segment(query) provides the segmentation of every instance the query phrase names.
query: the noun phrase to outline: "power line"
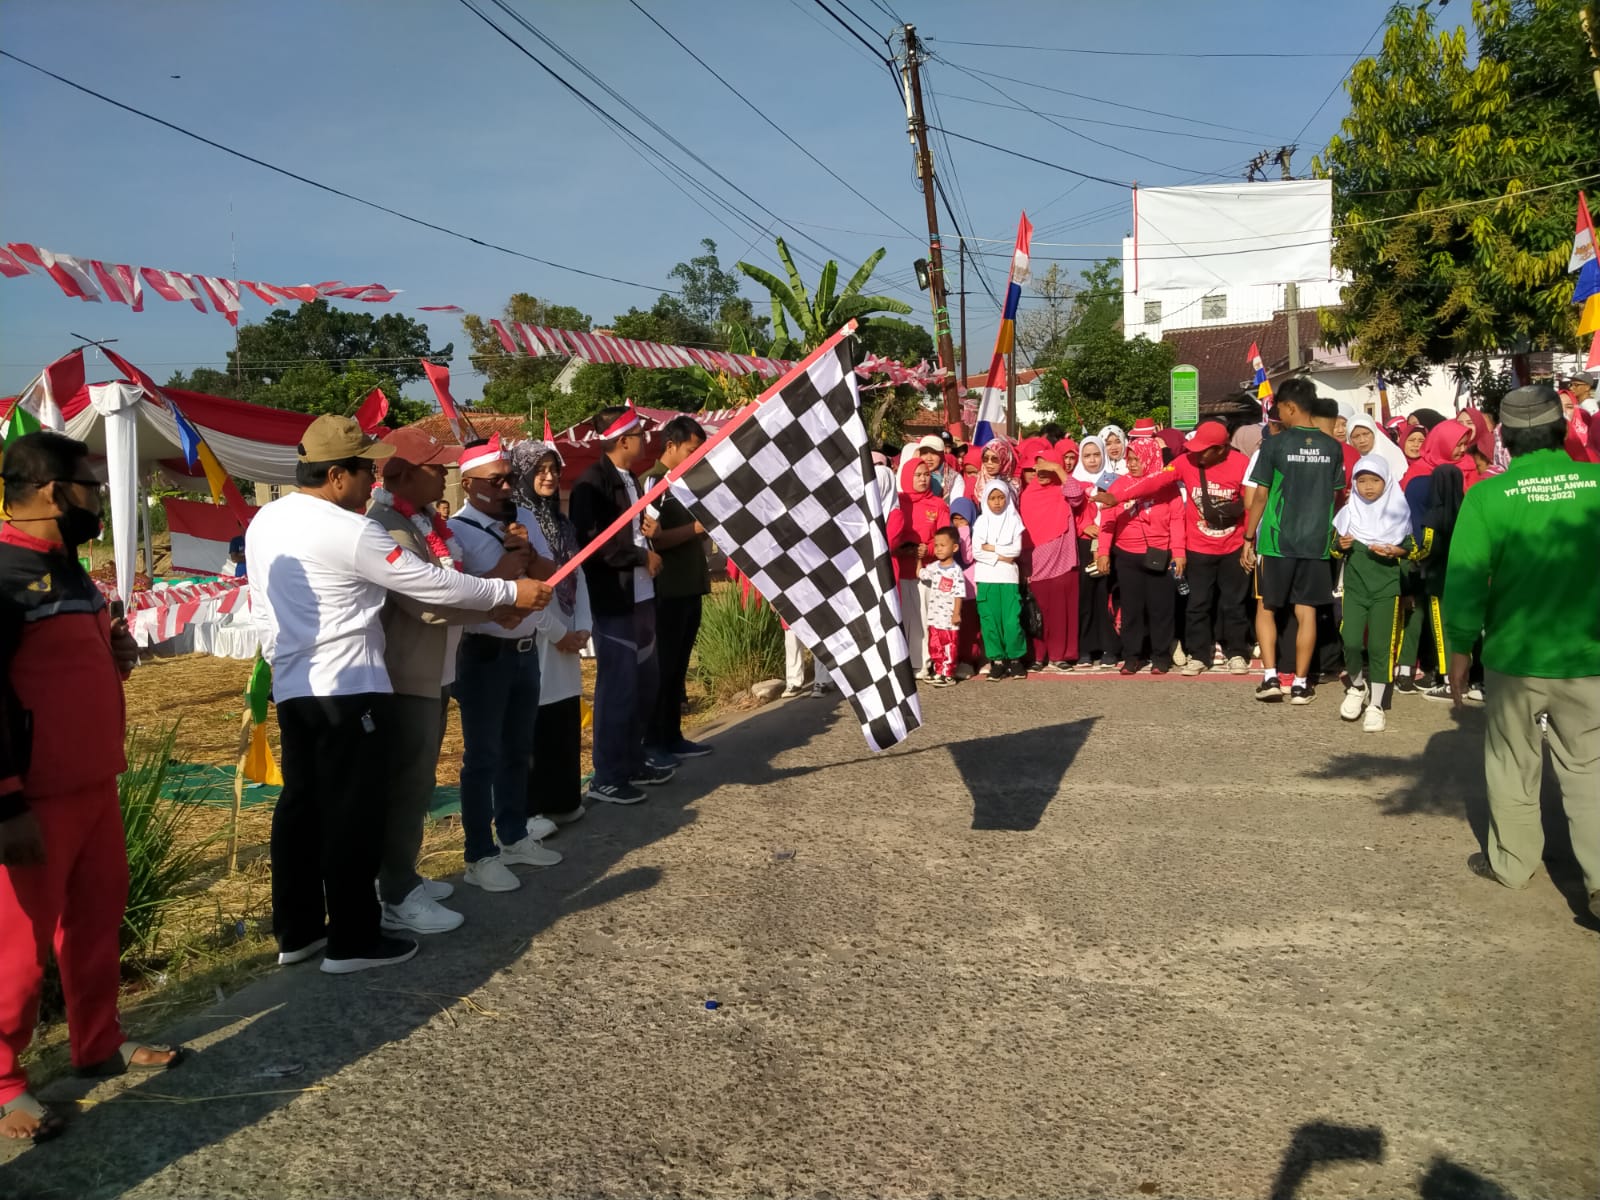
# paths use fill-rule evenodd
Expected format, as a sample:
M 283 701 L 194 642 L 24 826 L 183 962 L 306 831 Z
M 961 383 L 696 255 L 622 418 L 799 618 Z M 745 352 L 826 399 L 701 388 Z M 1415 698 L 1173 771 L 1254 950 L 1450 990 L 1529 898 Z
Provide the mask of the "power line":
M 891 72 L 895 73 L 892 61 L 884 54 L 871 45 L 856 29 L 837 14 L 822 0 L 814 0 L 815 5 L 828 15 L 877 58 L 884 62 Z
M 1372 42 L 1385 27 L 1390 16 L 1386 11 L 1376 28 L 1342 74 L 1303 125 L 1292 142 L 1298 144 L 1311 124 L 1316 118 L 1349 76 L 1358 62 L 1365 56 Z
M 1081 171 L 1056 163 L 972 137 L 930 125 L 929 129 L 934 129 L 949 136 L 999 152 L 1089 180 L 1121 188 L 1133 188 L 1132 182 L 1112 179 Z
M 628 0 L 633 6 L 673 42 L 791 144 L 853 194 L 905 232 L 911 234 L 910 229 L 861 192 L 792 136 L 668 29 L 636 0 Z
M 1270 136 L 1257 131 L 1209 121 L 1185 115 L 1131 105 L 1088 94 L 1077 92 L 1008 75 L 967 67 L 973 73 L 1011 82 L 1018 85 L 1056 93 L 1087 101 L 1127 110 L 1250 135 L 1253 139 L 1275 140 Z M 940 55 L 933 56 L 952 66 L 958 65 Z
M 516 250 L 451 228 L 362 197 L 258 158 L 113 98 L 5 50 L 0 50 L 0 55 L 94 98 L 229 155 L 314 188 L 448 236 L 558 270 L 578 275 L 660 293 L 678 294 L 675 290 L 586 270 Z
M 1145 51 L 1115 50 L 1096 48 L 1063 47 L 941 39 L 932 39 L 935 44 L 1097 56 L 1156 58 L 1224 59 L 1229 58 L 1260 59 L 1285 59 L 1335 57 L 1345 57 L 1349 53 L 1340 51 L 1304 52 L 1249 51 L 1245 52 Z
M 1178 129 L 1168 129 L 1089 118 L 1073 114 L 1046 113 L 1032 109 L 1019 103 L 1003 104 L 948 92 L 949 98 L 973 104 L 1031 113 L 1042 116 L 1052 117 L 1115 128 L 1152 133 L 1164 136 L 1179 137 L 1192 141 L 1200 140 L 1242 145 L 1257 146 L 1261 143 L 1257 140 L 1200 134 Z

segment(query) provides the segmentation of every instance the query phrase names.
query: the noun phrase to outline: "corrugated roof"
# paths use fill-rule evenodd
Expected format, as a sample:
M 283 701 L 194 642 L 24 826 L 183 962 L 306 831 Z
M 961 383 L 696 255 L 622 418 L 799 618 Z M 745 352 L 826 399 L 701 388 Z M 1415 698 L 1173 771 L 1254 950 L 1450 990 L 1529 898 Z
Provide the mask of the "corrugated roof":
M 1288 375 L 1288 315 L 1280 309 L 1269 322 L 1184 329 L 1164 334 L 1162 340 L 1174 347 L 1177 363 L 1195 366 L 1199 374 L 1199 397 L 1202 408 L 1217 402 L 1231 392 L 1248 387 L 1253 374 L 1248 355 L 1252 343 L 1257 344 L 1270 380 Z M 1316 310 L 1301 310 L 1297 316 L 1302 362 L 1310 367 L 1337 368 L 1355 365 L 1340 351 L 1318 347 L 1321 332 Z

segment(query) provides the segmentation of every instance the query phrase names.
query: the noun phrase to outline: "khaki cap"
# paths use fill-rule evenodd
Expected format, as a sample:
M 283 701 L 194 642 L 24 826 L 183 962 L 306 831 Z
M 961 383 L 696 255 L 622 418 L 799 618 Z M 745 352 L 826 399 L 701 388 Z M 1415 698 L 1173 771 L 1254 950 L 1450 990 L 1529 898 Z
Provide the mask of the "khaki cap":
M 356 420 L 350 417 L 327 414 L 317 417 L 306 429 L 298 446 L 299 461 L 313 463 L 332 462 L 355 457 L 374 459 L 388 458 L 395 453 L 395 447 L 363 432 Z

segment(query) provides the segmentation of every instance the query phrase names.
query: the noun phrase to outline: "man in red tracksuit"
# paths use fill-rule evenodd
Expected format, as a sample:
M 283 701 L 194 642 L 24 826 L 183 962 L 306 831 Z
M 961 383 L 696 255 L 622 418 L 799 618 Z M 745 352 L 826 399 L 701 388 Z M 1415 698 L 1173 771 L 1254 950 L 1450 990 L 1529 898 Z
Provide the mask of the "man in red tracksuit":
M 34 433 L 11 444 L 3 461 L 5 523 L 0 525 L 0 1136 L 43 1140 L 61 1131 L 61 1121 L 32 1096 L 20 1060 L 37 1023 L 43 970 L 52 946 L 59 966 L 75 1068 L 82 1074 L 100 1076 L 175 1066 L 182 1052 L 126 1041 L 118 1018 L 119 938 L 130 877 L 116 779 L 125 766 L 123 681 L 138 655 L 123 619 L 111 620 L 105 600 L 77 560 L 77 548 L 100 532 L 99 490 L 83 443 L 52 433 Z

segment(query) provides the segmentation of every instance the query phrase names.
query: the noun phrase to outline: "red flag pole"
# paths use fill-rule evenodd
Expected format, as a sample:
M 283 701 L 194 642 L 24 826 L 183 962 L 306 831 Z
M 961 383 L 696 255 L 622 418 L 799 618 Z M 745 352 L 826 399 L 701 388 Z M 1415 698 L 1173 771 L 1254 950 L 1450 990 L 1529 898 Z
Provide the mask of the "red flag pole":
M 647 491 L 609 526 L 551 575 L 547 582 L 553 586 L 562 581 L 632 521 L 634 517 L 666 492 L 670 485 L 699 463 L 710 451 L 752 417 L 766 401 L 778 393 L 842 340 L 856 331 L 857 322 L 852 319 L 767 388 L 754 402 L 737 411 L 733 418 Z

